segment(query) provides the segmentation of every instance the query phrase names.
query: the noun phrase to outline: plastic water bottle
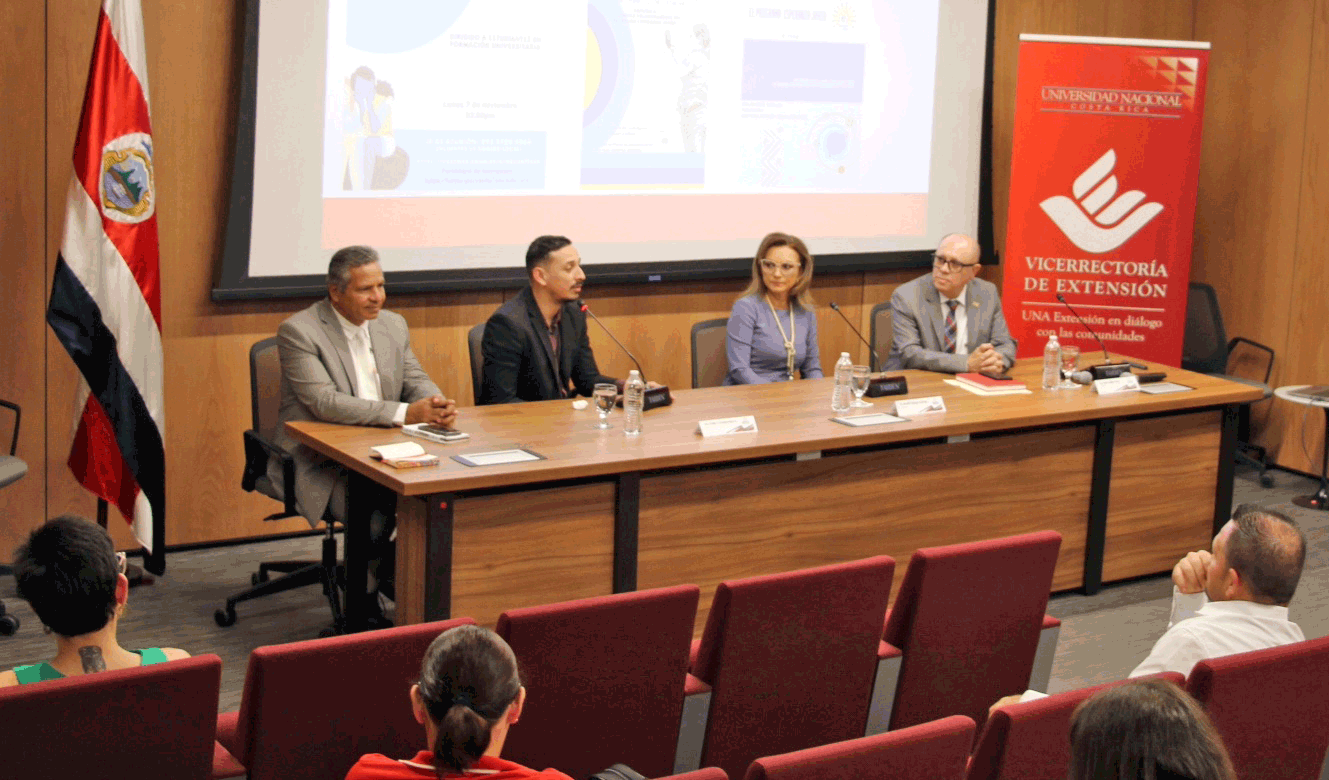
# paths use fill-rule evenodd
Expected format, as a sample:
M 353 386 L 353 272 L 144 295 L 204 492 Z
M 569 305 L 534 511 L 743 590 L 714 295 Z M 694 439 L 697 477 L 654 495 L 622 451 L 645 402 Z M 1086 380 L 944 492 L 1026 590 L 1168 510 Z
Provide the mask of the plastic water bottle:
M 640 435 L 644 402 L 645 384 L 638 371 L 634 369 L 630 373 L 624 387 L 624 431 L 626 435 Z
M 840 413 L 850 411 L 852 391 L 851 386 L 852 362 L 848 352 L 842 352 L 840 357 L 835 366 L 835 383 L 831 399 L 831 407 L 833 411 Z
M 1060 371 L 1061 367 L 1061 348 L 1057 336 L 1054 332 L 1050 337 L 1045 347 L 1043 360 L 1042 384 L 1044 389 L 1057 389 L 1061 381 Z

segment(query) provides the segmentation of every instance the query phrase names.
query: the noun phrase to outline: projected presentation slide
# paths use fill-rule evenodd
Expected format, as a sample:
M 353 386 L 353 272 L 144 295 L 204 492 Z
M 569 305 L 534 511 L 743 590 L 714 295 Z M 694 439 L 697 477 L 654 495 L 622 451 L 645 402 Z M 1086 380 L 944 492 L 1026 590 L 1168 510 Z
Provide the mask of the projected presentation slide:
M 552 233 L 573 237 L 587 264 L 686 261 L 744 257 L 767 231 L 782 230 L 803 236 L 817 254 L 923 250 L 945 232 L 975 228 L 986 4 L 976 0 L 330 0 L 311 13 L 309 0 L 261 0 L 250 276 L 316 275 L 332 249 L 353 243 L 378 247 L 388 271 L 460 270 L 520 266 L 522 247 L 537 234 Z

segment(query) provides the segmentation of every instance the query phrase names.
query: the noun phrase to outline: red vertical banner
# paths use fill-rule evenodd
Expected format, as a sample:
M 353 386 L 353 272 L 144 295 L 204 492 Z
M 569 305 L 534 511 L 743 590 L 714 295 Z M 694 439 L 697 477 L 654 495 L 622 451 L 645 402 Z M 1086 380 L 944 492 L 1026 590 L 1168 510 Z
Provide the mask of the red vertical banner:
M 1067 308 L 1069 303 L 1113 352 L 1174 366 L 1180 362 L 1198 183 L 1201 132 L 1209 49 L 1208 43 L 1021 35 L 1008 221 L 1003 266 L 1003 310 L 1022 357 L 1040 354 L 1049 335 L 1055 332 L 1062 343 L 1078 345 L 1086 356 L 1100 352 L 1099 344 Z

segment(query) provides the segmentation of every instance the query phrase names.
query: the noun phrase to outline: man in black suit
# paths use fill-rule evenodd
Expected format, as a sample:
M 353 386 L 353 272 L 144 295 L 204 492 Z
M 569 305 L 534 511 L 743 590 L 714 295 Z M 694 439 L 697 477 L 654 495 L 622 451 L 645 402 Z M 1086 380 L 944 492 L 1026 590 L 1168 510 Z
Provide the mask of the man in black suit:
M 600 374 L 588 338 L 586 317 L 577 304 L 585 277 L 579 254 L 569 239 L 561 236 L 540 236 L 527 247 L 526 262 L 530 284 L 513 299 L 501 306 L 487 321 L 482 342 L 483 378 L 479 405 L 557 399 L 579 394 L 590 396 L 596 383 L 617 381 Z

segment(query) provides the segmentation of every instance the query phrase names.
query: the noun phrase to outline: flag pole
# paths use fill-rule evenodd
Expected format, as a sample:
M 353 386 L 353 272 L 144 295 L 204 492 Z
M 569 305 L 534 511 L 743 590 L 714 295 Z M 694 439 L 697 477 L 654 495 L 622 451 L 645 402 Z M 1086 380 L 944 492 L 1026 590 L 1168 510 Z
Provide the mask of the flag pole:
M 156 578 L 136 564 L 128 563 L 126 567 L 125 575 L 131 587 L 142 585 L 153 585 Z M 106 500 L 99 497 L 97 501 L 97 522 L 104 529 L 108 529 L 109 506 Z

